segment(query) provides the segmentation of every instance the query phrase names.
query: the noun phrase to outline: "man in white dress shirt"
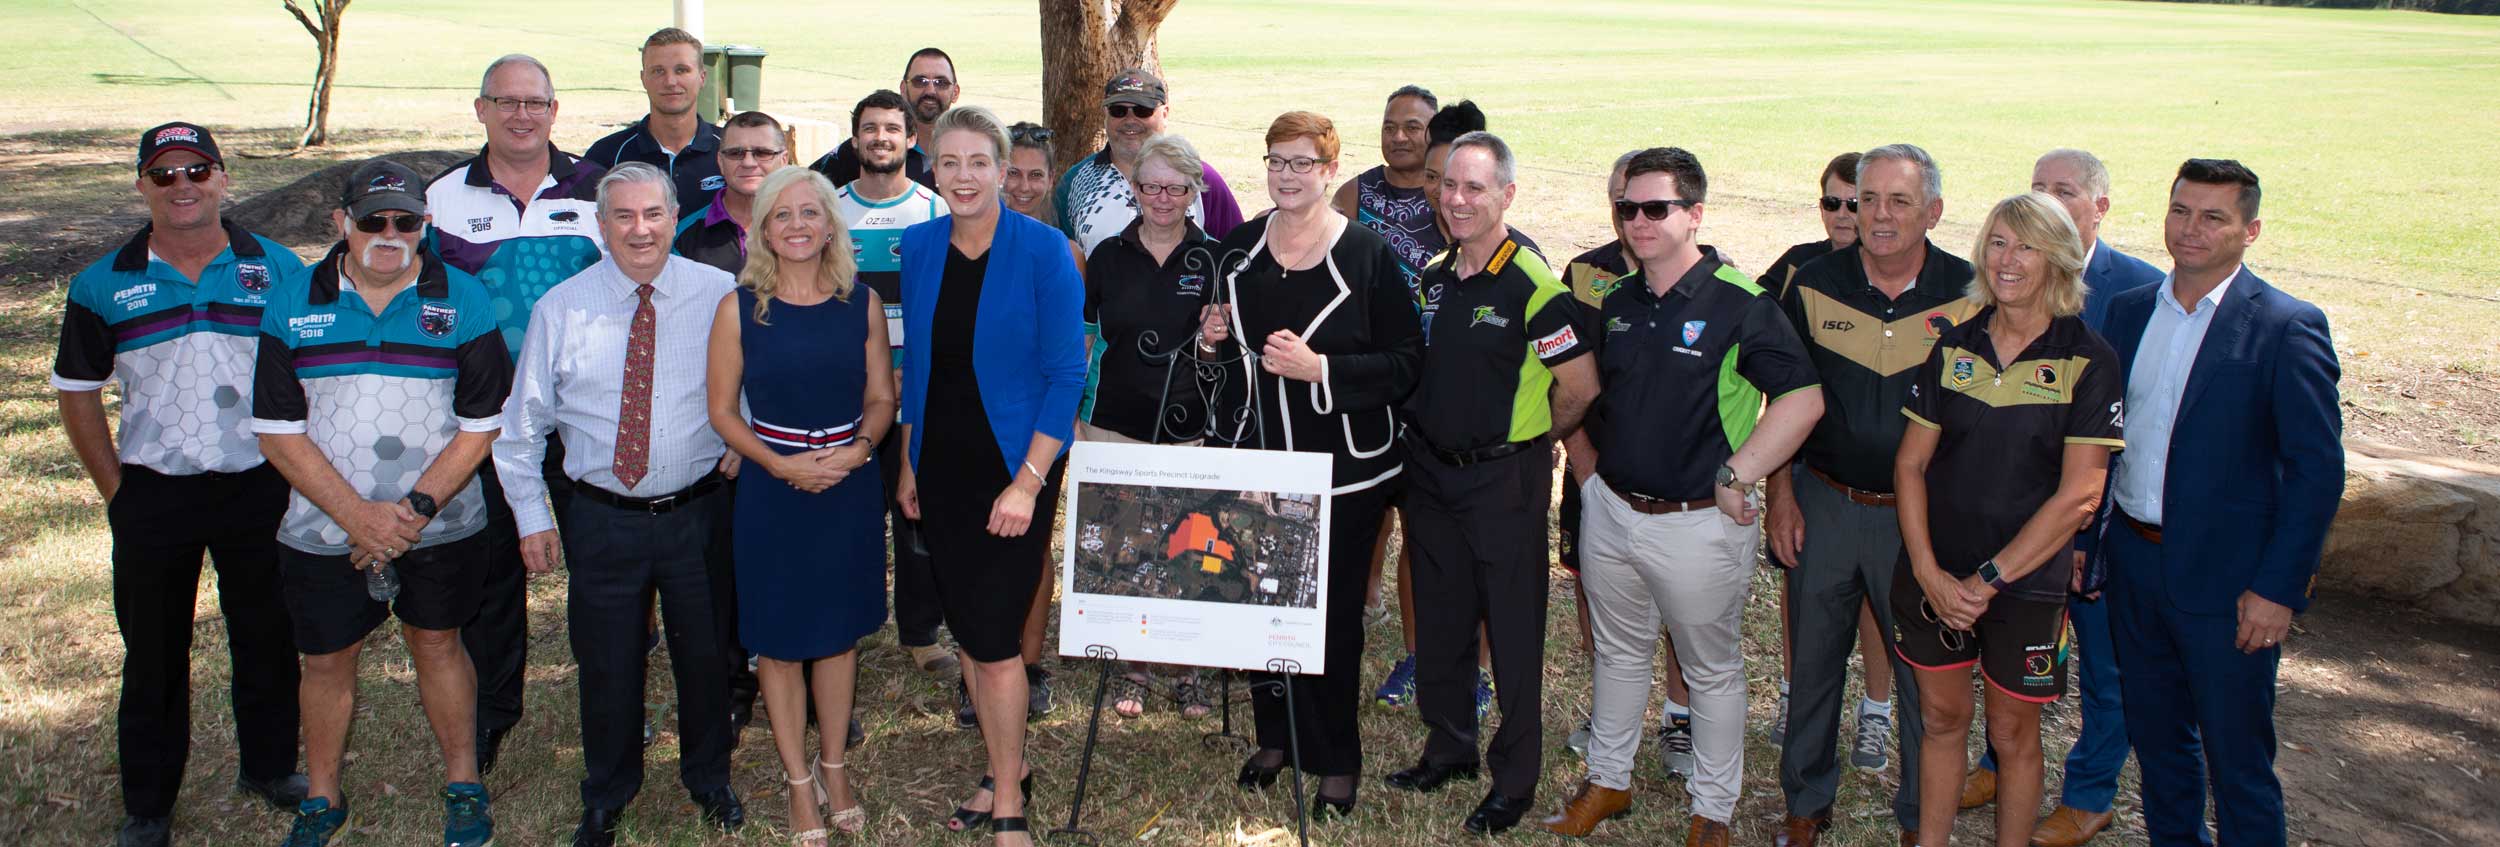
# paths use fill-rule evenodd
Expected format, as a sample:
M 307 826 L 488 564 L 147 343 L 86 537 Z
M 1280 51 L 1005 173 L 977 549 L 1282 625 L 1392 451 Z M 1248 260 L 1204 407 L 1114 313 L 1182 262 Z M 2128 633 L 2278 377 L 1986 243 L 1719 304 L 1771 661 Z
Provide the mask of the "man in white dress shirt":
M 728 831 L 742 825 L 745 811 L 729 785 L 728 648 L 707 564 L 717 557 L 729 514 L 720 467 L 725 450 L 704 409 L 706 349 L 713 311 L 736 284 L 726 272 L 668 253 L 677 215 L 669 177 L 649 165 L 627 162 L 599 181 L 597 215 L 610 255 L 547 292 L 533 310 L 494 456 L 518 525 L 524 562 L 532 575 L 569 563 L 568 628 L 579 671 L 584 755 L 583 818 L 572 842 L 577 847 L 611 846 L 621 811 L 640 789 L 644 763 L 641 734 L 646 597 L 659 593 L 678 691 L 682 781 L 708 821 Z M 538 469 L 551 428 L 566 446 L 563 471 L 573 488 L 560 535 Z

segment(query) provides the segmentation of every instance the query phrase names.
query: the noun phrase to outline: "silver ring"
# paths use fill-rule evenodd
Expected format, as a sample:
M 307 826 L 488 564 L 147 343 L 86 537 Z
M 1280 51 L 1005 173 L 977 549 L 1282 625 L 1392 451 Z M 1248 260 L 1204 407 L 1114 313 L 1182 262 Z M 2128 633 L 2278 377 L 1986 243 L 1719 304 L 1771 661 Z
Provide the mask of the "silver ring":
M 385 555 L 394 557 L 398 555 L 398 551 L 395 548 L 385 547 Z

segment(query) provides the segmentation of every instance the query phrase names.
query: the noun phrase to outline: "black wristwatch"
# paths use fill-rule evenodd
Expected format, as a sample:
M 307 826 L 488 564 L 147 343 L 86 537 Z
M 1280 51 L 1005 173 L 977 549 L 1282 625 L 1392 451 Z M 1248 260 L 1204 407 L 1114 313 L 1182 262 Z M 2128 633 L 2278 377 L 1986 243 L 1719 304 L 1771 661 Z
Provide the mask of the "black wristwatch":
M 1717 473 L 1716 484 L 1721 487 L 1732 488 L 1739 488 L 1737 472 L 1730 464 L 1722 464 Z
M 429 520 L 436 516 L 440 508 L 434 498 L 422 492 L 411 491 L 405 497 L 412 511 Z
M 2010 590 L 2010 585 L 2002 579 L 2001 573 L 1992 558 L 1979 565 L 1976 572 L 1978 577 L 1993 589 L 2000 592 Z

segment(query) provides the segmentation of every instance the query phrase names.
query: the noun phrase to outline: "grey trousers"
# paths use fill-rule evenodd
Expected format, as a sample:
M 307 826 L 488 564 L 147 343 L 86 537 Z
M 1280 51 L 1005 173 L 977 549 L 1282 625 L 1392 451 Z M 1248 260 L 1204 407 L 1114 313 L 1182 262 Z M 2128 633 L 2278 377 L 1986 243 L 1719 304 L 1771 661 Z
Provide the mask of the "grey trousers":
M 1797 567 L 1787 572 L 1793 670 L 1790 677 L 1790 706 L 1779 770 L 1789 815 L 1816 818 L 1830 814 L 1840 780 L 1838 741 L 1848 657 L 1857 639 L 1857 621 L 1861 604 L 1871 604 L 1883 632 L 1894 629 L 1890 596 L 1902 546 L 1896 512 L 1892 508 L 1858 504 L 1799 465 L 1793 466 L 1794 492 L 1804 520 L 1804 540 Z M 1918 823 L 1918 751 L 1923 729 L 1913 671 L 1887 649 L 1884 656 L 1867 656 L 1866 661 L 1891 661 L 1894 672 L 1894 722 L 1897 729 L 1901 781 L 1892 806 L 1904 831 L 1915 831 Z

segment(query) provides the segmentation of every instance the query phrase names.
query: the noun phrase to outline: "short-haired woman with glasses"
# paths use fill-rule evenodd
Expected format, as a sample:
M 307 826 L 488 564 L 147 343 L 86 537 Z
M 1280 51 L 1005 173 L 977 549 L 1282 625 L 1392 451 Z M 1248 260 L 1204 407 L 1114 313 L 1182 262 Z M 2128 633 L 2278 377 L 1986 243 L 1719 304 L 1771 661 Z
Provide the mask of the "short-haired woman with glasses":
M 1259 749 L 1240 769 L 1236 782 L 1245 789 L 1271 786 L 1287 763 L 1289 747 L 1298 747 L 1303 770 L 1320 778 L 1315 816 L 1348 814 L 1354 805 L 1363 757 L 1358 726 L 1366 567 L 1404 461 L 1395 408 L 1417 384 L 1423 347 L 1419 316 L 1397 255 L 1385 239 L 1332 208 L 1328 189 L 1338 174 L 1339 137 L 1329 119 L 1307 111 L 1278 116 L 1266 133 L 1266 184 L 1275 209 L 1226 236 L 1219 280 L 1223 308 L 1204 327 L 1213 345 L 1237 338 L 1243 354 L 1229 361 L 1228 396 L 1219 399 L 1217 415 L 1242 407 L 1244 389 L 1255 391 L 1256 415 L 1224 428 L 1214 439 L 1243 448 L 1327 453 L 1334 457 L 1327 546 L 1331 562 L 1325 616 L 1325 674 L 1255 674 L 1254 703 Z M 1292 719 L 1278 683 L 1294 686 Z
M 2083 322 L 2085 248 L 2069 215 L 2052 197 L 2033 192 L 2008 198 L 1991 209 L 1971 255 L 1978 272 L 1966 297 L 1981 309 L 1969 320 L 1942 331 L 1918 372 L 1903 412 L 1909 419 L 1894 463 L 1897 509 L 1904 549 L 1892 589 L 1894 650 L 1913 669 L 1925 732 L 1919 747 L 1921 844 L 1945 844 L 1957 812 L 1973 709 L 1973 665 L 1984 680 L 1988 739 L 1998 756 L 1998 844 L 2029 844 L 2042 787 L 2040 709 L 2063 694 L 2067 653 L 2066 598 L 2080 578 L 2070 547 L 2074 534 L 2097 510 L 2113 450 L 2121 449 L 2123 378 L 2115 351 Z

